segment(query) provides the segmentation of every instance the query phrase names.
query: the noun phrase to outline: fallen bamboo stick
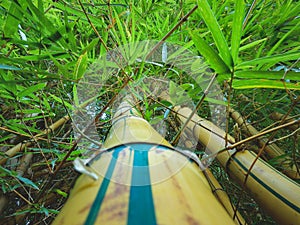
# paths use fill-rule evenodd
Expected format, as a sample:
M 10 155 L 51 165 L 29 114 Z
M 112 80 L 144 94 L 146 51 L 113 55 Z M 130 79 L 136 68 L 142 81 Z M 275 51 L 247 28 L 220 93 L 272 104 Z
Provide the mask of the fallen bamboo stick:
M 243 217 L 237 209 L 232 203 L 229 197 L 226 192 L 222 187 L 210 170 L 209 168 L 206 168 L 203 172 L 206 178 L 207 179 L 213 193 L 218 200 L 219 201 L 230 216 L 230 217 L 234 219 L 235 223 L 239 225 L 247 225 L 247 224 Z M 189 137 L 193 136 L 193 134 L 187 130 L 184 130 L 182 134 L 184 137 L 183 143 L 186 148 L 190 149 L 194 148 L 192 140 Z
M 229 197 L 226 192 L 222 187 L 220 184 L 209 169 L 205 169 L 204 173 L 210 184 L 212 188 L 212 190 L 214 194 L 226 210 L 229 215 L 233 218 L 237 225 L 247 225 L 246 221 L 244 219 L 240 213 L 237 209 L 232 203 Z
M 209 183 L 213 193 L 225 209 L 230 216 L 230 217 L 234 219 L 235 223 L 239 225 L 247 225 L 247 224 L 243 217 L 237 209 L 232 203 L 229 197 L 226 192 L 220 184 L 212 173 L 209 168 L 208 168 L 203 171 L 203 172 L 207 179 Z M 190 148 L 192 147 L 192 142 L 188 139 L 187 138 L 184 142 L 185 147 Z M 186 134 L 185 130 L 183 134 Z

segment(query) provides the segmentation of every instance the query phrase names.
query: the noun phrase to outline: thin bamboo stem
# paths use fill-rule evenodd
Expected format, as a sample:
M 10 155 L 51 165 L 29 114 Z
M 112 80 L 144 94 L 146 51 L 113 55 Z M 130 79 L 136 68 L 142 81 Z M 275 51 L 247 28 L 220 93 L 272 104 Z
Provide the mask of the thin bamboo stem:
M 277 112 L 274 112 L 270 114 L 270 118 L 273 120 L 280 121 L 284 118 L 285 115 Z M 289 129 L 294 131 L 298 129 L 300 126 L 300 125 L 295 125 L 287 127 Z M 286 118 L 287 123 L 288 122 L 289 122 L 296 119 L 292 118 L 294 117 L 289 116 Z M 299 115 L 298 116 L 299 118 Z

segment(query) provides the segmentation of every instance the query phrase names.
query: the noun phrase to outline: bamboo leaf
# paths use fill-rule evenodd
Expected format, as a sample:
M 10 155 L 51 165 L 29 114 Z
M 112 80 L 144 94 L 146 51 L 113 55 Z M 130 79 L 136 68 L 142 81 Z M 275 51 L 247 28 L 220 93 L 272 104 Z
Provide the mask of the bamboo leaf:
M 41 55 L 36 54 L 38 55 L 28 55 L 19 57 L 20 60 L 31 61 L 37 61 L 49 59 L 52 58 L 48 55 L 50 54 L 39 54 Z M 70 57 L 68 53 L 64 52 L 55 52 L 57 53 L 52 53 L 52 56 L 58 59 L 61 58 L 61 59 Z
M 68 194 L 65 192 L 59 189 L 54 189 L 56 190 L 54 191 L 65 198 L 67 198 Z
M 51 58 L 56 67 L 61 71 L 65 78 L 69 78 L 72 76 L 70 75 L 69 77 L 69 72 L 67 68 L 64 67 L 66 66 L 61 65 L 59 61 L 57 60 L 55 56 L 54 56 L 49 53 L 48 55 L 50 59 Z
M 201 16 L 212 34 L 213 38 L 218 49 L 219 53 L 221 57 L 230 69 L 233 65 L 232 60 L 228 45 L 217 21 L 215 16 L 214 16 L 212 11 L 207 0 L 198 0 L 198 6 L 199 4 L 198 11 L 199 11 Z
M 21 98 L 22 98 L 31 94 L 32 94 L 37 91 L 43 89 L 46 85 L 46 83 L 40 83 L 32 86 L 30 86 L 17 94 L 18 97 Z
M 74 84 L 73 87 L 73 97 L 74 103 L 76 107 L 79 107 L 80 103 L 79 102 L 77 88 L 76 84 Z
M 37 23 L 38 21 L 39 26 L 44 32 L 47 35 L 45 36 L 51 35 L 47 38 L 53 42 L 54 43 L 58 42 L 64 46 L 65 48 L 69 48 L 69 46 L 63 38 L 61 33 L 45 15 L 44 12 L 42 12 L 33 4 L 31 0 L 27 0 L 28 6 L 28 7 L 33 14 L 35 14 L 36 18 L 38 18 Z
M 300 74 L 299 72 L 289 71 L 285 73 L 285 71 L 236 71 L 234 75 L 235 78 L 254 79 L 264 79 L 277 80 L 281 80 L 284 76 L 285 80 L 291 80 L 300 81 Z
M 20 70 L 20 68 L 12 66 L 1 64 L 0 65 L 0 69 L 9 70 Z
M 286 33 L 285 33 L 281 39 L 277 41 L 277 42 L 268 53 L 268 56 L 272 55 L 275 50 L 283 43 L 283 41 L 297 29 L 298 29 L 300 25 L 300 20 L 295 27 L 294 25 L 292 28 L 293 29 L 291 29 Z M 297 36 L 296 32 L 295 33 Z
M 35 14 L 35 16 L 39 19 L 38 21 L 41 28 L 42 29 L 49 32 L 49 34 L 53 34 L 57 32 L 57 30 L 53 24 L 44 14 L 44 12 L 39 11 L 39 9 L 35 6 L 31 0 L 27 0 L 28 6 L 31 12 Z
M 27 186 L 34 188 L 34 189 L 39 190 L 38 186 L 33 182 L 30 180 L 24 177 L 17 175 L 16 178 L 17 178 L 21 181 Z
M 52 94 L 49 95 L 56 101 L 63 105 L 64 105 L 70 109 L 73 110 L 73 106 L 69 103 L 56 96 Z
M 75 67 L 73 77 L 74 80 L 78 80 L 81 79 L 85 72 L 87 67 L 88 58 L 87 56 L 87 52 L 83 53 L 85 54 L 80 55 L 80 56 L 77 61 Z
M 7 37 L 11 36 L 15 33 L 16 33 L 19 28 L 18 29 L 18 25 L 21 21 L 25 12 L 23 10 L 19 2 L 17 1 L 12 1 L 11 0 L 10 5 L 7 15 L 4 25 L 3 30 L 5 36 Z M 23 1 L 23 4 L 21 1 L 21 3 L 25 9 L 26 5 L 25 6 Z
M 200 53 L 208 62 L 215 71 L 220 74 L 226 73 L 230 71 L 230 70 L 228 67 L 218 54 L 215 52 L 213 48 L 212 48 L 202 39 L 198 33 L 194 32 L 191 33 L 192 39 L 197 49 Z
M 43 12 L 44 10 L 43 0 L 38 0 L 38 9 Z
M 254 66 L 260 64 L 265 64 L 269 63 L 274 64 L 281 62 L 292 60 L 298 60 L 296 59 L 300 58 L 300 52 L 295 52 L 291 53 L 285 53 L 271 56 L 261 57 L 263 58 L 258 58 L 248 61 L 243 62 L 236 66 L 239 68 L 241 68 L 247 66 Z
M 253 47 L 261 43 L 266 41 L 268 39 L 266 38 L 262 38 L 264 39 L 257 40 L 245 45 L 240 47 L 239 50 L 239 51 L 243 51 Z
M 120 20 L 120 15 L 118 15 L 118 14 L 115 10 L 114 17 L 115 15 L 115 19 L 118 29 L 118 36 L 120 36 L 122 41 L 122 43 L 118 43 L 124 45 L 128 43 L 126 36 L 126 32 L 125 29 L 126 29 L 122 24 Z
M 262 88 L 266 88 L 283 89 L 287 89 L 300 90 L 300 84 L 299 82 L 294 84 L 294 83 L 285 82 L 281 81 L 274 80 L 260 79 L 251 79 L 239 80 L 235 79 L 234 81 L 233 79 L 233 88 L 238 89 L 243 89 Z
M 77 9 L 71 5 L 72 4 L 66 1 L 56 1 L 52 3 L 53 6 L 58 9 L 64 11 L 68 12 L 71 15 L 76 16 L 76 18 L 85 18 L 85 15 L 83 11 L 78 9 Z M 89 18 L 93 24 L 98 25 L 104 25 L 104 23 L 98 16 L 91 14 L 90 13 Z
M 233 61 L 236 64 L 238 56 L 239 48 L 241 40 L 243 23 L 244 17 L 245 4 L 244 0 L 236 0 L 235 5 L 235 11 L 233 21 L 232 33 L 231 42 L 231 50 Z
M 7 71 L 9 72 L 5 73 L 1 76 L 0 77 L 0 84 L 2 84 L 2 87 L 11 93 L 13 93 L 13 95 L 16 95 L 17 93 L 17 86 L 15 82 L 9 82 L 11 81 L 15 81 L 15 77 L 14 76 L 11 72 L 12 71 Z
M 98 43 L 99 42 L 99 38 L 95 38 L 91 41 L 90 42 L 90 43 L 82 49 L 81 54 L 85 53 L 83 52 L 88 52 L 92 50 Z

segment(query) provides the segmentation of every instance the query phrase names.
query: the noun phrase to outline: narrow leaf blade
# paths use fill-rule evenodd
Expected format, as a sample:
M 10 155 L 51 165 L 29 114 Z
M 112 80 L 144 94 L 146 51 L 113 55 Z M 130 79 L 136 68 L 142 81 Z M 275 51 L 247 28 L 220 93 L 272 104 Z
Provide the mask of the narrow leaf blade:
M 81 79 L 85 72 L 86 71 L 88 59 L 87 52 L 83 53 L 85 54 L 80 55 L 80 56 L 77 61 L 75 67 L 73 77 L 74 80 L 78 80 Z
M 233 88 L 238 89 L 243 89 L 262 88 L 266 88 L 283 89 L 287 89 L 300 90 L 300 83 L 292 83 L 274 80 L 260 79 L 247 79 L 243 80 L 233 80 Z
M 197 49 L 203 56 L 208 62 L 211 66 L 217 73 L 221 74 L 229 72 L 230 69 L 228 67 L 218 54 L 203 40 L 198 33 L 194 32 L 191 33 L 192 39 Z
M 17 96 L 20 98 L 27 96 L 34 93 L 34 92 L 38 91 L 42 89 L 46 86 L 46 83 L 41 83 L 34 85 L 27 88 L 20 92 L 19 92 Z
M 26 185 L 33 188 L 37 190 L 39 190 L 38 186 L 30 180 L 24 177 L 17 175 L 19 176 L 15 176 Z
M 258 58 L 248 61 L 243 62 L 238 65 L 238 68 L 241 68 L 247 66 L 249 67 L 254 66 L 260 64 L 269 64 L 267 63 L 275 64 L 281 62 L 292 60 L 298 60 L 296 59 L 300 58 L 300 52 L 294 52 L 292 53 L 286 53 L 270 56 L 269 56 Z
M 235 78 L 252 79 L 260 79 L 277 80 L 281 80 L 284 76 L 285 80 L 291 80 L 300 81 L 300 73 L 298 72 L 289 71 L 285 73 L 285 71 L 236 71 L 234 75 Z
M 244 0 L 236 0 L 235 7 L 235 11 L 234 15 L 232 31 L 231 44 L 231 50 L 232 56 L 234 63 L 236 63 L 238 56 L 239 48 L 242 34 L 242 30 L 244 17 L 245 4 Z
M 226 41 L 222 31 L 217 21 L 215 16 L 214 16 L 212 11 L 207 0 L 198 0 L 198 6 L 199 4 L 198 11 L 199 11 L 201 16 L 212 34 L 213 38 L 218 49 L 219 53 L 221 57 L 227 65 L 231 68 L 233 63 L 232 64 L 232 59 L 227 42 Z

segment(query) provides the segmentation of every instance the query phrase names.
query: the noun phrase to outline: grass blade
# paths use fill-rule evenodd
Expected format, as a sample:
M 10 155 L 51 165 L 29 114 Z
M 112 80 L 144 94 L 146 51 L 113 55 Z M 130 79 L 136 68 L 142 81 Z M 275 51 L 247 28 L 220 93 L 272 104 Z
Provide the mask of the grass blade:
M 23 11 L 22 13 L 22 8 L 17 1 L 11 1 L 9 9 L 7 15 L 4 25 L 3 30 L 5 36 L 8 37 L 9 37 L 16 33 L 18 29 L 18 25 L 21 21 L 25 12 Z
M 7 70 L 22 70 L 20 68 L 13 66 L 6 65 L 2 64 L 0 64 L 0 69 Z
M 281 80 L 283 76 L 287 80 L 291 80 L 300 81 L 300 76 L 299 72 L 288 71 L 290 72 L 285 73 L 285 71 L 236 71 L 234 75 L 235 78 L 250 79 L 264 79 L 277 80 Z
M 295 26 L 291 29 L 284 35 L 283 36 L 272 48 L 268 53 L 267 55 L 269 56 L 273 54 L 273 53 L 278 47 L 282 45 L 283 41 L 290 35 L 293 33 L 296 35 L 300 35 L 299 34 L 296 30 L 298 29 L 299 32 L 300 22 L 300 21 L 299 21 L 296 26 Z
M 263 42 L 266 42 L 267 40 L 267 38 L 262 38 L 264 39 L 257 40 L 245 45 L 244 45 L 239 48 L 239 51 L 243 51 L 254 47 L 258 45 Z
M 31 86 L 18 93 L 17 95 L 20 99 L 26 96 L 28 96 L 32 94 L 34 94 L 34 92 L 41 90 L 46 86 L 46 83 L 38 83 L 38 84 Z
M 84 54 L 80 55 L 80 56 L 77 61 L 75 67 L 73 77 L 74 80 L 80 80 L 84 74 L 87 68 L 88 60 L 87 53 L 85 52 Z

